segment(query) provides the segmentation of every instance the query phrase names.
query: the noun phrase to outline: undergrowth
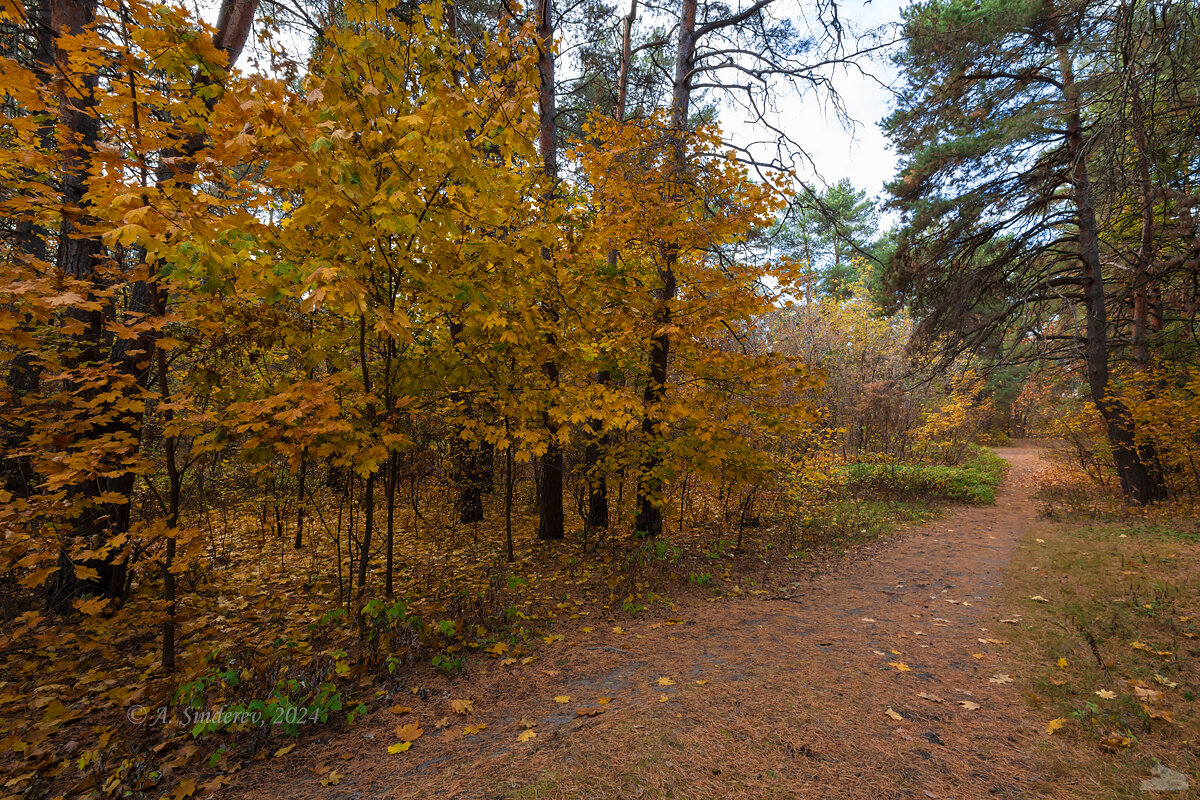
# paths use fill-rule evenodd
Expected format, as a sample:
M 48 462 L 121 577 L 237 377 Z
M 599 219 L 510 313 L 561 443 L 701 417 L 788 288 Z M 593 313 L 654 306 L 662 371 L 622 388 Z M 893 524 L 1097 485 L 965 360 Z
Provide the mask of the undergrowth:
M 846 466 L 847 487 L 852 491 L 886 497 L 916 497 L 981 505 L 995 503 L 995 490 L 1001 483 L 1008 468 L 1007 462 L 990 450 L 974 445 L 960 465 L 916 463 L 879 463 L 865 462 L 853 463 Z
M 1021 659 L 1012 669 L 1026 684 L 1027 698 L 1047 729 L 1045 756 L 1060 779 L 1076 783 L 1080 797 L 1111 798 L 1145 797 L 1139 785 L 1159 763 L 1195 778 L 1200 765 L 1193 743 L 1200 737 L 1200 714 L 1195 703 L 1200 690 L 1200 551 L 1200 522 L 1181 506 L 1122 510 L 1108 503 L 1103 488 L 1084 493 L 1079 482 L 1066 481 L 1051 468 L 1052 479 L 1042 484 L 1043 517 L 1009 568 L 1007 606 L 1020 611 L 1013 623 L 1014 655 Z
M 892 534 L 898 524 L 928 520 L 945 500 L 982 497 L 982 487 L 1004 474 L 987 451 L 976 451 L 963 466 L 913 468 L 938 478 L 902 481 L 903 492 L 848 484 L 815 513 L 797 513 L 784 494 L 761 494 L 752 512 L 698 490 L 673 531 L 652 541 L 612 532 L 550 543 L 534 541 L 532 513 L 522 508 L 515 520 L 515 559 L 504 558 L 503 528 L 495 524 L 468 528 L 436 525 L 436 501 L 431 501 L 421 533 L 397 541 L 396 597 L 355 599 L 323 565 L 340 563 L 336 537 L 311 535 L 304 551 L 244 520 L 208 549 L 222 568 L 199 568 L 179 603 L 181 657 L 176 674 L 158 671 L 153 627 L 135 622 L 154 619 L 153 590 L 137 594 L 124 605 L 90 617 L 45 620 L 10 629 L 3 645 L 8 673 L 25 677 L 0 684 L 0 736 L 9 752 L 4 769 L 17 780 L 9 788 L 27 797 L 67 795 L 154 797 L 194 785 L 196 795 L 218 791 L 228 774 L 308 731 L 351 723 L 371 710 L 432 686 L 448 687 L 481 659 L 530 661 L 573 620 L 668 616 L 691 595 L 706 597 L 773 594 L 867 542 Z M 198 783 L 179 782 L 183 775 L 208 776 Z

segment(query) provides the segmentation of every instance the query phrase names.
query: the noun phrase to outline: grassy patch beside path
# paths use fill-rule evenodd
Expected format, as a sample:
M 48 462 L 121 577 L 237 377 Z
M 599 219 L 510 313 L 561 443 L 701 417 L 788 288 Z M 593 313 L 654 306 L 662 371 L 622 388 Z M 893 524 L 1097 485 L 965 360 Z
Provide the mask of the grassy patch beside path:
M 1045 755 L 1054 766 L 1054 782 L 1076 786 L 1076 797 L 1151 798 L 1138 787 L 1159 763 L 1189 777 L 1193 794 L 1200 783 L 1200 630 L 1200 526 L 1192 519 L 1171 518 L 1114 523 L 1038 521 L 1011 565 L 999 628 L 1013 640 L 1011 671 L 1045 725 Z
M 922 464 L 890 463 L 855 463 L 847 465 L 847 486 L 853 492 L 866 492 L 873 495 L 889 497 L 918 497 L 980 505 L 995 503 L 995 490 L 1001 484 L 1008 469 L 1007 462 L 988 448 L 975 447 L 969 457 L 957 466 Z

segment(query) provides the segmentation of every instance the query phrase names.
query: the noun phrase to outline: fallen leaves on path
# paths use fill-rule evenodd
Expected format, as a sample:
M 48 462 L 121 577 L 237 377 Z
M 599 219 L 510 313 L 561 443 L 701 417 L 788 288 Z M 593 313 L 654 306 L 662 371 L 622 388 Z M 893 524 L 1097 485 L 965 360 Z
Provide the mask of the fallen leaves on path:
M 978 710 L 982 707 L 980 704 L 965 700 L 958 701 L 958 703 L 961 707 L 968 711 Z
M 536 731 L 530 730 L 525 730 L 516 736 L 518 744 L 519 743 L 527 742 L 537 737 Z
M 559 695 L 554 698 L 554 701 L 559 704 L 566 704 L 570 702 L 571 698 L 569 695 Z
M 453 699 L 450 704 L 452 711 L 461 715 L 465 715 L 473 711 L 473 701 L 464 699 Z
M 1169 650 L 1157 650 L 1140 641 L 1135 641 L 1130 643 L 1130 647 L 1155 655 L 1162 657 L 1169 657 L 1173 655 L 1173 652 Z
M 416 721 L 403 726 L 397 726 L 394 731 L 398 740 L 411 742 L 414 741 L 422 736 L 424 731 Z
M 911 668 L 903 662 L 893 661 L 888 663 L 888 665 L 894 668 L 898 671 L 903 672 L 907 672 L 911 671 Z
M 885 710 L 885 714 L 894 720 L 899 721 L 903 720 L 905 718 L 903 716 L 890 707 Z
M 1066 724 L 1066 718 L 1056 718 L 1048 723 L 1045 731 L 1047 735 L 1052 735 Z
M 998 674 L 989 678 L 989 683 L 1002 685 L 1007 684 L 1011 684 L 1014 680 L 1012 676 L 1008 674 Z
M 917 695 L 922 698 L 936 703 L 940 703 L 944 702 L 942 698 L 936 695 L 928 693 L 922 692 Z

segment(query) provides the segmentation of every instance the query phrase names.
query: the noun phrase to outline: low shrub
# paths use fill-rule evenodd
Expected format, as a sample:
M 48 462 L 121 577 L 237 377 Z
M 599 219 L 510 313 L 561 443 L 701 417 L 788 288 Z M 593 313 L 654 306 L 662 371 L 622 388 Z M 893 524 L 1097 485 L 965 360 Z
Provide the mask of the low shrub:
M 896 463 L 853 463 L 846 466 L 846 486 L 852 492 L 878 496 L 896 497 L 919 496 L 979 505 L 995 503 L 995 491 L 1001 482 L 1008 468 L 1008 463 L 988 449 L 975 447 L 961 464 L 956 466 Z

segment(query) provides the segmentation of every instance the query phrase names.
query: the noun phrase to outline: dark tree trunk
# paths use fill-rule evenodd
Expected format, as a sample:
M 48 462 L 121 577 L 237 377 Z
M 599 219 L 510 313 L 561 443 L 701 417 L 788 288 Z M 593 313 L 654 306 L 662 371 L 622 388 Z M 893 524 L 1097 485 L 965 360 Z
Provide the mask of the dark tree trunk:
M 670 350 L 670 335 L 664 331 L 671 319 L 669 301 L 675 298 L 676 288 L 674 269 L 675 251 L 667 250 L 667 265 L 662 274 L 663 284 L 659 292 L 658 305 L 654 321 L 657 330 L 663 331 L 651 339 L 649 374 L 643 394 L 644 414 L 642 424 L 642 432 L 647 451 L 639 477 L 638 510 L 634 529 L 648 537 L 655 537 L 663 533 L 661 503 L 663 458 L 660 407 L 665 394 Z
M 553 0 L 539 0 L 537 24 L 539 87 L 539 147 L 543 161 L 543 170 L 548 182 L 548 200 L 553 198 L 553 185 L 557 178 L 557 152 L 556 101 L 554 79 L 555 70 L 553 13 Z M 537 486 L 537 500 L 539 519 L 537 537 L 542 540 L 558 540 L 564 538 L 563 483 L 563 453 L 557 437 L 557 432 L 548 410 L 542 415 L 548 441 L 546 450 L 539 459 L 541 476 Z M 543 371 L 554 395 L 559 382 L 559 369 L 555 359 L 552 355 L 543 365 Z M 543 314 L 551 326 L 557 325 L 560 316 L 557 311 L 548 301 L 543 304 Z M 552 330 L 546 336 L 546 342 L 552 349 L 556 344 L 556 337 Z M 547 250 L 543 250 L 543 260 L 549 261 L 553 255 Z
M 1166 498 L 1166 489 L 1162 474 L 1144 460 L 1153 453 L 1139 452 L 1131 410 L 1111 394 L 1110 385 L 1108 327 L 1105 287 L 1100 254 L 1098 229 L 1087 161 L 1085 135 L 1079 94 L 1069 53 L 1065 42 L 1060 41 L 1057 48 L 1064 95 L 1068 103 L 1066 131 L 1076 211 L 1086 322 L 1085 362 L 1090 396 L 1104 420 L 1123 494 L 1128 502 L 1144 504 Z
M 598 418 L 593 418 L 589 421 L 590 437 L 585 447 L 584 468 L 588 484 L 588 503 L 586 513 L 586 526 L 590 529 L 606 529 L 610 523 L 607 476 L 600 464 L 609 443 L 602 420 Z M 630 11 L 624 19 L 622 38 L 622 53 L 618 71 L 617 87 L 618 91 L 614 117 L 619 123 L 624 121 L 627 109 L 629 74 L 631 69 L 633 28 L 637 18 L 638 0 L 631 0 Z M 611 380 L 610 370 L 605 369 L 595 372 L 594 381 L 604 390 Z M 614 274 L 620 254 L 614 249 L 607 253 L 607 266 L 610 274 Z
M 563 455 L 549 415 L 545 414 L 543 420 L 550 442 L 546 451 L 539 460 L 541 472 L 537 495 L 539 515 L 538 538 L 542 540 L 558 540 L 564 538 L 563 483 Z M 552 385 L 557 385 L 558 377 L 557 365 L 548 361 L 543 367 Z
M 386 490 L 387 515 L 386 530 L 385 594 L 390 598 L 393 594 L 394 546 L 394 521 L 395 499 L 398 477 L 399 455 L 396 451 L 391 451 L 389 455 L 387 471 Z
M 457 489 L 456 511 L 460 524 L 473 524 L 484 520 L 482 497 L 483 480 L 480 474 L 481 462 L 479 451 L 459 435 L 453 435 L 450 445 L 450 455 L 452 467 L 452 477 Z M 475 412 L 468 392 L 460 388 L 450 392 L 451 398 L 467 417 L 472 418 Z M 450 320 L 449 329 L 452 344 L 456 349 L 461 346 L 463 324 L 457 320 Z
M 649 537 L 658 536 L 662 531 L 661 499 L 663 460 L 663 437 L 660 418 L 661 404 L 666 392 L 670 349 L 670 336 L 666 329 L 671 320 L 670 304 L 675 299 L 677 288 L 675 270 L 679 253 L 672 243 L 663 247 L 663 265 L 660 270 L 661 283 L 654 320 L 657 333 L 652 337 L 649 355 L 649 375 L 643 396 L 644 410 L 642 429 L 646 452 L 639 481 L 638 508 L 634 529 Z M 695 58 L 697 0 L 682 0 L 677 52 L 673 84 L 670 122 L 674 138 L 674 165 L 681 179 L 685 170 L 683 137 L 686 131 L 690 104 L 691 82 Z
M 298 472 L 297 501 L 297 511 L 296 528 L 293 545 L 296 550 L 303 548 L 304 502 L 308 459 L 306 453 L 302 452 L 300 466 Z

